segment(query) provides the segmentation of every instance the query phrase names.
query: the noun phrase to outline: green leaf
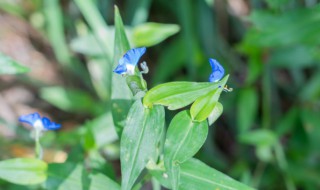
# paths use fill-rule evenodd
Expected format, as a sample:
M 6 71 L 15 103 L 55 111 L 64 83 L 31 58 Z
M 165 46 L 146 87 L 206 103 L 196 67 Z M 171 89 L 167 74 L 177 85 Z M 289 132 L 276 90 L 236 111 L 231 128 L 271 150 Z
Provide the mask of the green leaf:
M 300 113 L 300 109 L 296 106 L 292 106 L 285 114 L 284 112 L 281 118 L 276 125 L 274 130 L 277 136 L 281 137 L 282 136 L 286 134 L 292 130 L 293 130 L 294 126 L 296 126 L 296 124 L 300 122 L 299 119 L 300 119 L 299 115 Z
M 50 87 L 42 88 L 40 94 L 41 98 L 47 101 L 53 105 L 65 111 L 74 112 L 72 111 L 78 112 L 96 114 L 100 113 L 102 110 L 102 106 L 98 104 L 92 99 L 90 95 L 83 91 L 72 89 L 66 89 L 62 87 L 58 86 L 54 87 Z
M 120 75 L 111 72 L 112 78 L 112 92 L 111 96 L 112 102 L 112 113 L 115 125 L 116 125 L 118 133 L 120 134 L 124 124 L 128 111 L 132 103 L 133 96 L 126 82 L 126 79 Z M 119 59 L 131 48 L 128 41 L 120 14 L 118 9 L 115 5 L 115 35 L 114 52 L 114 56 L 113 69 L 117 66 Z
M 88 35 L 79 36 L 79 37 L 72 39 L 71 43 L 70 44 L 71 49 L 76 52 L 79 53 L 89 56 L 100 56 L 104 54 L 105 52 L 101 46 L 100 45 L 97 38 L 92 34 L 88 34 Z
M 319 60 L 318 55 L 319 57 L 319 49 L 314 46 L 304 46 L 299 44 L 298 46 L 291 46 L 276 48 L 272 50 L 271 49 L 270 56 L 268 59 L 268 64 L 270 64 L 277 67 L 292 68 L 302 68 L 309 67 L 315 64 L 317 59 L 318 60 Z
M 164 127 L 164 108 L 161 106 L 155 106 L 150 109 L 145 108 L 142 104 L 140 99 L 135 101 L 135 102 L 130 109 L 128 116 L 127 122 L 122 134 L 121 139 L 121 151 L 120 155 L 122 176 L 122 189 L 126 190 L 131 189 L 140 174 L 150 160 L 156 162 L 159 153 L 158 146 L 163 133 Z
M 201 147 L 204 143 L 206 139 L 208 132 L 208 126 L 206 121 L 200 122 L 193 122 L 188 111 L 182 111 L 175 116 L 172 120 L 169 126 L 166 137 L 164 149 L 164 162 L 165 166 L 169 173 L 170 178 L 172 182 L 173 189 L 176 189 L 179 179 L 179 164 L 184 162 L 189 159 L 198 152 Z
M 95 58 L 88 60 L 87 64 L 88 72 L 89 70 L 91 80 L 94 87 L 97 93 L 101 100 L 106 101 L 110 101 L 111 95 L 111 80 L 112 66 L 110 63 L 106 63 L 106 59 L 100 58 Z
M 218 118 L 222 113 L 223 111 L 223 107 L 221 103 L 217 102 L 213 110 L 210 114 L 208 118 L 208 124 L 209 126 L 213 124 Z
M 82 165 L 69 162 L 65 162 L 67 163 L 59 164 L 49 164 L 48 173 L 48 178 L 45 185 L 45 188 L 49 190 L 57 190 L 72 189 L 85 190 L 84 186 L 85 187 L 88 188 L 89 184 L 89 179 L 87 175 L 82 175 L 85 171 Z
M 213 111 L 217 105 L 218 101 L 218 100 L 223 89 L 222 87 L 214 90 L 203 96 L 198 98 L 192 105 L 190 109 L 190 113 L 193 120 L 201 122 L 201 121 L 206 120 Z
M 192 82 L 173 82 L 161 84 L 153 88 L 147 92 L 143 100 L 143 104 L 147 107 L 152 107 L 153 104 L 158 105 L 158 104 L 166 106 L 171 110 L 175 110 L 186 106 L 190 104 L 198 98 L 206 94 L 211 91 L 217 89 L 220 85 L 222 88 L 227 81 L 229 74 L 220 81 L 215 83 L 204 82 L 200 83 Z
M 74 0 L 75 4 L 77 5 L 91 29 L 92 33 L 96 39 L 94 40 L 89 37 L 81 40 L 76 43 L 75 42 L 71 44 L 73 48 L 76 48 L 83 53 L 97 54 L 102 51 L 99 58 L 89 60 L 88 65 L 88 69 L 90 73 L 91 79 L 96 90 L 100 98 L 105 101 L 109 101 L 111 97 L 111 90 L 112 82 L 111 78 L 113 73 L 112 72 L 112 51 L 114 47 L 114 36 L 113 38 L 114 29 L 108 26 L 105 21 L 94 1 L 90 0 Z M 77 47 L 74 46 L 78 45 Z
M 110 179 L 106 176 L 102 174 L 93 174 L 89 175 L 85 170 L 82 165 L 68 162 L 61 164 L 49 164 L 48 175 L 48 180 L 46 181 L 45 188 L 49 190 L 65 190 L 69 189 L 86 190 L 100 190 L 102 186 L 104 187 L 110 187 L 110 189 L 116 189 L 114 190 L 120 189 L 119 185 L 115 182 Z
M 306 135 L 308 136 L 308 140 L 310 143 L 310 148 L 312 148 L 316 151 L 318 151 L 319 148 L 318 148 L 320 136 L 320 130 L 319 126 L 320 120 L 319 114 L 320 116 L 320 112 L 319 110 L 315 108 L 306 107 L 302 109 L 299 109 L 299 117 L 301 120 L 301 121 L 305 127 Z M 289 126 L 291 127 L 297 124 L 295 123 L 293 123 Z M 297 122 L 297 118 L 295 118 L 296 123 Z
M 126 15 L 125 19 L 129 24 L 134 26 L 138 24 L 146 22 L 148 18 L 150 11 L 151 4 L 152 0 L 127 0 L 125 4 L 126 9 L 125 10 Z
M 237 112 L 237 120 L 240 133 L 242 133 L 248 131 L 252 125 L 256 117 L 258 106 L 258 96 L 254 88 L 247 88 L 240 91 L 239 95 Z
M 256 150 L 256 154 L 259 159 L 260 160 L 264 162 L 268 162 L 272 161 L 273 158 L 272 147 L 268 146 L 257 146 L 255 152 Z
M 312 101 L 316 102 L 319 100 L 320 94 L 320 84 L 319 86 L 320 80 L 320 75 L 316 74 L 317 75 L 314 75 L 308 79 L 309 80 L 305 82 L 302 88 L 299 93 L 299 99 L 302 99 L 300 100 L 308 102 Z
M 46 18 L 46 26 L 48 39 L 49 39 L 51 43 L 50 43 L 53 48 L 55 54 L 60 64 L 64 64 L 62 65 L 68 67 L 71 69 L 80 69 L 78 68 L 81 65 L 77 65 L 78 67 L 75 67 L 76 62 L 71 62 L 72 55 L 71 54 L 67 45 L 65 37 L 64 20 L 63 15 L 62 8 L 59 3 L 59 0 L 53 0 L 49 1 L 43 1 L 43 13 L 45 14 Z
M 89 148 L 97 148 L 97 149 L 101 148 L 105 145 L 109 144 L 117 140 L 118 138 L 115 128 L 113 124 L 112 116 L 110 111 L 109 111 L 104 114 L 100 116 L 95 118 L 92 120 L 85 123 L 84 128 L 85 126 L 83 133 L 84 138 L 81 139 L 84 141 L 85 146 L 87 142 L 89 146 Z M 90 141 L 92 140 L 93 142 Z
M 111 55 L 113 46 L 112 45 L 112 36 L 107 24 L 104 20 L 103 16 L 100 13 L 97 6 L 95 5 L 94 1 L 82 0 L 74 0 L 75 4 L 77 5 L 87 22 L 90 26 L 94 34 L 97 38 L 100 46 L 102 46 L 105 52 L 105 55 L 107 60 L 111 60 Z
M 118 184 L 106 176 L 102 174 L 95 174 L 91 176 L 90 175 L 91 181 L 91 182 L 89 190 L 98 190 L 107 189 L 105 188 L 112 190 L 119 190 L 121 189 L 119 184 Z
M 0 178 L 10 182 L 13 183 L 23 185 L 30 185 L 37 184 L 41 183 L 45 181 L 47 177 L 46 170 L 47 172 L 47 164 L 41 160 L 29 158 L 18 158 L 14 159 L 4 160 L 0 162 Z
M 162 161 L 158 165 L 153 162 L 149 162 L 146 167 L 150 173 L 156 180 L 160 182 L 161 185 L 169 189 L 172 189 L 172 186 L 165 169 Z
M 24 73 L 29 71 L 29 68 L 22 66 L 15 61 L 9 57 L 1 53 L 0 54 L 0 75 L 5 74 L 15 74 Z
M 163 41 L 167 38 L 177 33 L 180 29 L 178 25 L 174 24 L 167 24 L 153 23 L 149 22 L 151 23 L 144 23 L 135 27 L 133 30 L 133 43 L 138 47 L 143 46 L 147 46 L 147 47 L 155 45 Z
M 250 131 L 246 132 L 240 135 L 239 138 L 240 142 L 252 145 L 259 146 L 270 146 L 274 145 L 277 141 L 277 137 L 274 132 L 271 131 L 266 129 L 256 129 L 258 130 Z
M 308 8 L 294 9 L 290 11 L 282 12 L 285 14 L 280 14 L 269 11 L 255 11 L 250 15 L 250 19 L 253 23 L 255 27 L 247 33 L 246 37 L 242 44 L 243 45 L 245 44 L 249 46 L 256 47 L 273 47 L 290 46 L 304 44 L 317 45 L 320 43 L 320 39 L 318 38 L 318 34 L 320 31 L 320 27 L 318 24 L 320 20 L 320 6 L 315 6 Z M 299 32 L 293 32 L 291 31 L 301 31 Z
M 253 190 L 253 188 L 239 182 L 220 172 L 208 166 L 202 162 L 196 159 L 192 158 L 186 162 L 181 165 L 181 170 L 180 183 L 179 190 L 188 190 L 192 189 L 211 190 L 216 189 L 227 190 Z

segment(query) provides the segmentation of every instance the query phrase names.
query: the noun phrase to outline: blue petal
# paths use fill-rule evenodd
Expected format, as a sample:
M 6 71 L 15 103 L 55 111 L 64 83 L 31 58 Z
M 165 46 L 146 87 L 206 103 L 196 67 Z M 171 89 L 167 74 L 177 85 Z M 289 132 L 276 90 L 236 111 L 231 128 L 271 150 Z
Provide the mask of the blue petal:
M 42 120 L 43 127 L 48 130 L 55 130 L 60 128 L 61 126 L 61 124 L 58 124 L 54 122 L 51 122 L 49 118 L 45 117 L 43 117 Z
M 22 122 L 27 123 L 32 126 L 33 126 L 33 125 L 37 120 L 41 118 L 39 114 L 39 113 L 36 112 L 31 114 L 25 115 L 23 115 L 19 117 L 19 121 Z
M 220 80 L 224 75 L 224 69 L 217 60 L 213 59 L 209 59 L 210 64 L 212 68 L 212 73 L 210 74 L 209 81 L 212 82 L 216 82 Z
M 118 74 L 133 74 L 134 70 L 134 69 L 132 66 L 136 66 L 138 62 L 142 55 L 146 52 L 146 48 L 144 47 L 140 47 L 142 48 L 135 48 L 128 51 L 127 51 L 119 61 L 118 65 L 117 66 L 114 70 L 113 72 L 117 73 Z M 128 66 L 128 65 L 132 65 L 130 66 L 132 67 Z
M 125 64 L 121 64 L 119 63 L 115 69 L 112 71 L 118 74 L 125 74 L 127 72 L 127 68 Z
M 135 48 L 130 50 L 125 53 L 123 57 L 119 60 L 119 63 L 130 64 L 136 66 L 138 62 L 142 55 L 146 52 L 146 48 L 144 47 L 140 47 L 142 48 Z

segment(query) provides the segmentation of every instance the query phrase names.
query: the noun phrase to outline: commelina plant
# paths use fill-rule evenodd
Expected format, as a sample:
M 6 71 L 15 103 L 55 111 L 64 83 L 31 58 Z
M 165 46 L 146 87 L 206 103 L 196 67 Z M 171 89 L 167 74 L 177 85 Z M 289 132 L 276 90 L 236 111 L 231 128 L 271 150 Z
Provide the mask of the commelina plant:
M 188 82 L 184 81 L 163 83 L 148 90 L 146 82 L 142 76 L 148 72 L 146 61 L 140 64 L 141 72 L 138 67 L 141 57 L 147 52 L 145 47 L 131 49 L 125 33 L 123 24 L 119 13 L 116 8 L 115 17 L 114 72 L 110 77 L 112 85 L 111 108 L 113 119 L 117 133 L 120 138 L 121 185 L 101 173 L 90 173 L 87 180 L 91 182 L 85 184 L 81 165 L 76 165 L 71 178 L 65 180 L 59 175 L 65 175 L 62 171 L 66 166 L 57 164 L 48 164 L 42 161 L 42 150 L 40 144 L 40 132 L 58 129 L 62 126 L 45 117 L 41 117 L 38 113 L 21 116 L 19 120 L 32 126 L 35 132 L 35 150 L 37 159 L 28 159 L 22 158 L 0 161 L 0 178 L 21 185 L 32 185 L 46 182 L 44 187 L 51 189 L 90 189 L 123 190 L 140 189 L 144 183 L 151 181 L 155 185 L 154 189 L 158 189 L 162 186 L 174 190 L 207 190 L 222 189 L 235 190 L 247 190 L 251 188 L 210 167 L 198 159 L 193 157 L 203 145 L 208 135 L 208 129 L 222 113 L 223 107 L 219 100 L 220 94 L 225 91 L 232 91 L 225 86 L 229 75 L 224 76 L 225 70 L 216 59 L 209 59 L 212 71 L 209 77 L 209 82 Z M 176 114 L 167 126 L 165 120 L 165 107 L 169 110 L 183 110 Z M 60 182 L 56 181 L 59 177 Z M 50 181 L 51 177 L 55 179 Z
M 143 174 L 143 170 L 146 168 L 150 175 L 162 185 L 170 189 L 213 189 L 217 188 L 224 189 L 250 189 L 249 187 L 236 181 L 206 165 L 193 157 L 197 153 L 204 143 L 208 134 L 208 127 L 221 115 L 223 107 L 218 101 L 222 91 L 232 91 L 226 87 L 228 75 L 223 78 L 225 70 L 218 61 L 214 59 L 209 59 L 212 71 L 209 77 L 209 82 L 173 82 L 161 84 L 149 90 L 147 90 L 142 74 L 148 70 L 145 62 L 141 63 L 142 72 L 136 67 L 141 57 L 146 51 L 146 47 L 142 47 L 129 50 L 121 57 L 114 72 L 123 76 L 135 97 L 127 117 L 126 123 L 123 129 L 121 137 L 121 164 L 122 180 L 121 187 L 123 190 L 132 189 Z M 165 128 L 164 107 L 166 107 L 170 110 L 175 110 L 183 108 L 191 104 L 190 110 L 185 110 L 178 113 L 171 121 L 168 128 Z

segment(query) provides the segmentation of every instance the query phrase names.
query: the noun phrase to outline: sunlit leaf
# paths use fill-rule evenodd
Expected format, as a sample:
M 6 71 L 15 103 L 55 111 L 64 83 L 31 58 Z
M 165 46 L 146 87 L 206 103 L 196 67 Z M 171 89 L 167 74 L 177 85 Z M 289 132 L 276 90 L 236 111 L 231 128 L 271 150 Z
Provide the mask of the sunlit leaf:
M 17 159 L 12 159 L 0 161 L 0 178 L 10 182 L 13 183 L 23 185 L 30 185 L 37 184 L 41 183 L 45 181 L 47 177 L 47 164 L 41 160 L 29 158 L 15 158 Z
M 213 110 L 210 114 L 208 118 L 208 122 L 209 126 L 211 125 L 219 118 L 223 111 L 223 105 L 221 103 L 217 102 Z
M 215 107 L 217 106 L 218 100 L 223 89 L 222 87 L 221 87 L 214 90 L 203 96 L 198 98 L 192 105 L 190 109 L 190 113 L 193 120 L 198 121 L 202 121 L 208 118 L 210 114 L 214 111 Z
M 186 106 L 190 104 L 200 97 L 206 94 L 211 91 L 224 86 L 229 76 L 225 76 L 221 81 L 214 83 L 205 82 L 201 83 L 191 82 L 173 82 L 161 84 L 153 88 L 147 92 L 143 100 L 143 104 L 148 107 L 150 107 L 154 104 L 157 105 L 161 105 L 168 106 L 168 109 L 175 110 Z

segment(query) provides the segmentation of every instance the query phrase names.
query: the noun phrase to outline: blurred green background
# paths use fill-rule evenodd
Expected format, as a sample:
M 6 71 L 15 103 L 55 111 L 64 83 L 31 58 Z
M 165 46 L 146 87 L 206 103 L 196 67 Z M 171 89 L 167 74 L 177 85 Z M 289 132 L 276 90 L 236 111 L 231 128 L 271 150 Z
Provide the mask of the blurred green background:
M 0 52 L 10 57 L 32 70 L 28 73 L 15 76 L 0 76 L 0 159 L 33 156 L 33 142 L 27 129 L 16 122 L 19 115 L 37 111 L 52 118 L 64 126 L 59 132 L 47 132 L 41 140 L 45 149 L 45 160 L 49 162 L 86 162 L 89 168 L 102 172 L 114 179 L 119 179 L 119 142 L 114 126 L 115 115 L 111 116 L 112 85 L 110 81 L 114 62 L 113 57 L 114 30 L 113 25 L 114 5 L 118 6 L 126 28 L 131 47 L 148 46 L 147 52 L 143 59 L 147 61 L 150 71 L 145 77 L 149 88 L 164 82 L 175 81 L 207 81 L 211 70 L 207 59 L 216 58 L 230 75 L 228 86 L 234 88 L 232 93 L 223 93 L 221 99 L 224 109 L 222 116 L 210 127 L 210 131 L 205 145 L 197 155 L 199 159 L 234 178 L 259 189 L 320 189 L 320 35 L 320 5 L 318 0 L 123 0 L 119 1 L 107 0 L 0 0 Z M 0 181 L 0 189 L 35 189 L 32 187 L 22 187 Z M 175 113 L 168 110 L 166 114 L 168 124 Z

